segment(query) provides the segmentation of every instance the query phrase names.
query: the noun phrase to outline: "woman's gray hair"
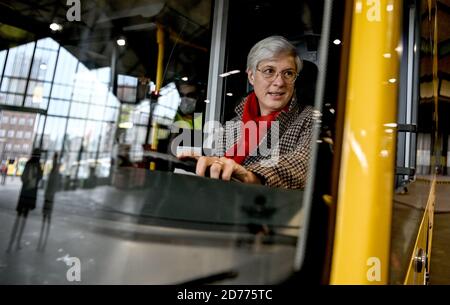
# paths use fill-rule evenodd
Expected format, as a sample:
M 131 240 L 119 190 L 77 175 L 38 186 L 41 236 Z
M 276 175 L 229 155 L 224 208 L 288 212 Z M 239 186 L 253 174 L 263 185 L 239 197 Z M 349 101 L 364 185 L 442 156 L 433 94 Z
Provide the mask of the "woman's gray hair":
M 297 70 L 298 74 L 302 68 L 302 62 L 300 58 L 294 45 L 291 44 L 288 40 L 281 36 L 270 36 L 260 41 L 253 46 L 248 55 L 247 60 L 247 71 L 253 71 L 255 74 L 258 64 L 262 61 L 271 59 L 279 55 L 284 54 L 294 57 Z

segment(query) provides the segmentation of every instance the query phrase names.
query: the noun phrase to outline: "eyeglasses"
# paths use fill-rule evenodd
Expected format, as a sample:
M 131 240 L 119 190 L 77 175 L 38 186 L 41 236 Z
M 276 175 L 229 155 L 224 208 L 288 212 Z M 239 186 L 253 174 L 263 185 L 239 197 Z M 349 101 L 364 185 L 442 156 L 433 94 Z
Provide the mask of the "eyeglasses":
M 271 67 L 266 67 L 261 70 L 259 68 L 255 69 L 260 72 L 265 79 L 269 81 L 273 81 L 277 78 L 278 74 L 282 74 L 281 75 L 285 82 L 290 84 L 294 83 L 297 77 L 298 77 L 298 73 L 291 69 L 285 70 L 279 72 L 275 72 L 277 71 Z

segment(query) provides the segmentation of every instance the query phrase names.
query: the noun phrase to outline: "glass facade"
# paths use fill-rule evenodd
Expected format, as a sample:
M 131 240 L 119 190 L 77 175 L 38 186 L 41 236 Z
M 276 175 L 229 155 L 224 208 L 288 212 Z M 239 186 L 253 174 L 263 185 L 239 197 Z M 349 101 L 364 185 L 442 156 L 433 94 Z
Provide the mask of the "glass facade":
M 27 158 L 31 152 L 31 146 L 38 147 L 45 152 L 45 156 L 50 162 L 54 153 L 58 152 L 62 162 L 61 175 L 70 176 L 73 165 L 83 163 L 85 167 L 104 159 L 109 162 L 113 147 L 113 138 L 120 106 L 120 102 L 110 90 L 111 86 L 111 72 L 109 67 L 90 70 L 74 56 L 57 42 L 51 38 L 43 38 L 34 42 L 2 51 L 0 58 L 2 62 L 6 61 L 5 69 L 1 79 L 0 104 L 30 108 L 37 108 L 45 111 L 39 123 L 39 129 L 34 130 L 34 138 L 28 130 L 25 135 L 29 142 L 23 145 L 24 149 L 19 149 L 13 143 L 13 151 L 2 151 L 2 159 Z M 24 139 L 24 132 L 10 131 L 6 134 L 8 138 Z M 24 117 L 17 123 L 14 115 L 9 121 L 10 125 L 25 125 Z M 84 171 L 80 171 L 78 178 L 87 178 Z M 4 114 L 2 122 L 7 122 L 8 118 Z

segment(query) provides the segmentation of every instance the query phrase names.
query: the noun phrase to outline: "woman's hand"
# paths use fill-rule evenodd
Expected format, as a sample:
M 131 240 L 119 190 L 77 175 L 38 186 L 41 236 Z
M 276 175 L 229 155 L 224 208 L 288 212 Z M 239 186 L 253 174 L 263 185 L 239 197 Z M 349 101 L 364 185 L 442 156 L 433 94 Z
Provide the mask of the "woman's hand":
M 197 161 L 196 174 L 200 176 L 205 176 L 208 170 L 210 178 L 215 179 L 220 179 L 224 180 L 229 181 L 233 178 L 245 183 L 261 184 L 261 179 L 250 171 L 249 171 L 244 167 L 237 163 L 232 159 L 224 157 L 214 157 L 198 156 L 189 152 L 176 156 L 181 159 L 186 158 L 195 158 Z

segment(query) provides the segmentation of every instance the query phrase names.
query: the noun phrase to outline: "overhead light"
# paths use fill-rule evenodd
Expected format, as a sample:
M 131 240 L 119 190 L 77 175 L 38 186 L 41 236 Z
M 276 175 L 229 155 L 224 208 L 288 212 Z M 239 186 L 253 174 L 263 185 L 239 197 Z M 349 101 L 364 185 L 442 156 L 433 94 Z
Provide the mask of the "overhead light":
M 394 5 L 392 4 L 388 4 L 386 8 L 387 11 L 390 12 L 394 10 Z
M 342 44 L 340 43 L 342 42 L 338 39 L 336 39 L 332 42 L 336 45 Z
M 232 97 L 230 96 L 233 96 L 233 93 L 230 92 L 225 95 Z
M 392 78 L 388 80 L 390 83 L 395 83 L 396 81 L 396 79 L 394 78 Z
M 33 91 L 32 102 L 34 104 L 38 104 L 42 102 L 43 98 L 43 87 L 41 86 L 36 86 Z
M 187 77 L 182 77 L 181 80 L 183 81 L 187 81 L 190 79 Z
M 117 45 L 121 46 L 125 46 L 126 44 L 126 40 L 124 38 L 120 38 L 116 40 L 117 44 Z
M 61 25 L 57 23 L 51 23 L 50 26 L 49 26 L 52 31 L 61 31 L 62 29 L 62 25 Z
M 360 13 L 362 12 L 362 8 L 363 6 L 361 1 L 357 1 L 355 7 L 356 13 Z
M 206 103 L 209 104 L 211 102 L 207 99 L 203 101 Z
M 42 70 L 46 70 L 47 69 L 47 65 L 45 63 L 41 63 L 43 64 L 40 64 L 40 69 Z
M 131 122 L 124 122 L 119 124 L 119 128 L 125 129 L 129 129 L 133 127 L 133 123 Z
M 156 23 L 151 22 L 149 23 L 145 23 L 134 25 L 123 27 L 123 30 L 126 31 L 140 31 L 145 30 L 150 31 L 148 30 L 153 30 L 157 27 Z
M 391 128 L 396 128 L 397 127 L 397 123 L 388 123 L 383 125 L 386 127 Z
M 383 57 L 389 59 L 387 58 L 391 58 L 391 54 L 389 53 L 385 53 L 384 52 Z
M 240 73 L 240 70 L 231 70 L 233 71 L 226 72 L 219 75 L 221 77 L 225 77 L 235 74 Z

